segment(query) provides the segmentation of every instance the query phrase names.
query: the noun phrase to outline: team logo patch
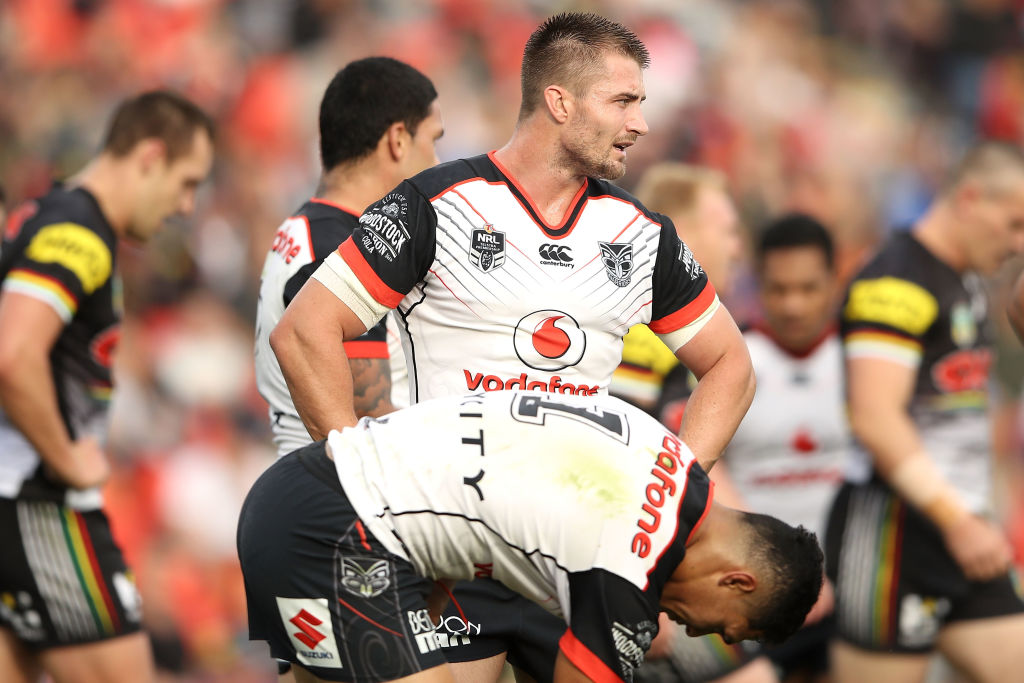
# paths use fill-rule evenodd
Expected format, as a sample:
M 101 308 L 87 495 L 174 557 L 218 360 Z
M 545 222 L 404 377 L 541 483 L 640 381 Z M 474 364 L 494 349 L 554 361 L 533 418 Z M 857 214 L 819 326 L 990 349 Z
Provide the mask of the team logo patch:
M 624 287 L 629 284 L 633 267 L 633 244 L 625 243 L 621 244 L 604 242 L 599 242 L 601 253 L 601 260 L 605 268 L 605 272 L 612 283 L 619 287 Z
M 400 193 L 390 193 L 359 218 L 359 222 L 365 231 L 362 240 L 363 246 L 372 253 L 379 253 L 390 262 L 394 261 L 410 237 L 405 221 L 408 210 L 407 200 Z
M 513 342 L 517 356 L 526 365 L 534 369 L 548 371 L 557 371 L 577 364 L 583 357 L 586 347 L 586 336 L 579 324 L 573 317 L 561 311 L 548 309 L 534 312 L 523 317 L 515 327 Z
M 559 245 L 546 243 L 541 245 L 538 250 L 541 265 L 553 265 L 565 267 L 574 268 L 573 259 L 570 246 L 564 245 Z
M 470 262 L 485 274 L 502 266 L 505 260 L 505 236 L 503 232 L 493 230 L 492 226 L 488 225 L 483 229 L 473 229 L 470 247 Z
M 678 260 L 682 263 L 688 274 L 691 280 L 696 280 L 703 272 L 700 266 L 689 247 L 685 243 L 680 242 L 679 252 L 677 256 Z
M 971 346 L 977 341 L 978 335 L 977 323 L 970 304 L 960 302 L 953 305 L 950 315 L 951 321 L 951 335 L 952 339 L 957 346 L 961 348 L 965 348 Z
M 340 582 L 347 592 L 365 599 L 373 598 L 383 593 L 390 586 L 390 563 L 386 560 L 375 560 L 366 565 L 349 558 L 342 558 Z
M 48 225 L 33 236 L 25 252 L 27 257 L 39 263 L 56 263 L 71 271 L 80 281 L 85 294 L 91 294 L 106 282 L 112 271 L 112 257 L 109 247 L 97 234 L 85 227 L 74 223 L 67 222 Z
M 950 601 L 946 598 L 925 597 L 915 594 L 907 594 L 901 602 L 899 617 L 899 643 L 907 647 L 917 647 L 930 644 L 935 640 L 945 617 L 951 609 Z
M 612 629 L 612 635 L 619 658 L 620 667 L 625 681 L 633 681 L 633 671 L 642 664 L 646 651 L 650 648 L 653 638 L 657 631 L 657 626 L 651 621 L 644 620 L 635 626 L 627 626 L 617 622 L 613 622 Z
M 334 632 L 332 619 L 327 599 L 293 598 L 275 597 L 284 628 L 295 650 L 297 661 L 303 664 L 325 668 L 343 668 Z

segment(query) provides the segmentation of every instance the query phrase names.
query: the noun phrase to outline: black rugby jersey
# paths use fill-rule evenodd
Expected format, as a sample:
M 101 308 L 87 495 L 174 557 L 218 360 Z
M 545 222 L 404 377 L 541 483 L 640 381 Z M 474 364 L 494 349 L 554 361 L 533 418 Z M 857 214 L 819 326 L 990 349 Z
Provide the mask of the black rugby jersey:
M 42 198 L 25 203 L 14 211 L 6 224 L 0 249 L 0 286 L 5 291 L 31 296 L 51 306 L 66 324 L 50 354 L 60 413 L 72 439 L 90 435 L 105 439 L 108 408 L 112 388 L 111 361 L 118 340 L 122 305 L 120 281 L 115 274 L 116 237 L 94 197 L 83 188 L 66 189 L 58 185 Z M 30 444 L 0 411 L 0 496 L 62 500 L 67 489 L 42 476 L 41 460 Z M 98 503 L 98 496 L 81 505 L 87 508 Z
M 915 387 L 909 410 L 928 452 L 951 483 L 958 489 L 974 512 L 986 510 L 990 491 L 989 477 L 990 439 L 987 412 L 989 371 L 992 357 L 991 342 L 986 316 L 986 297 L 980 277 L 972 273 L 959 274 L 933 255 L 910 233 L 896 233 L 850 283 L 842 308 L 841 329 L 846 357 L 879 357 L 916 369 Z M 865 477 L 868 467 L 865 453 L 860 456 L 861 471 L 853 473 L 855 479 Z

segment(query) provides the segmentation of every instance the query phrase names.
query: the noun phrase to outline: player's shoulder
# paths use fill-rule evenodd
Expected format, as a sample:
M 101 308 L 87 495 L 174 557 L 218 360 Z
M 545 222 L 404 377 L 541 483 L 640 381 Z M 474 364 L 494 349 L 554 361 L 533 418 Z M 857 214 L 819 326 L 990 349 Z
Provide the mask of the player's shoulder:
M 888 277 L 901 279 L 923 285 L 927 283 L 929 276 L 933 269 L 934 258 L 909 232 L 901 231 L 890 236 L 870 258 L 850 282 Z
M 637 198 L 622 188 L 607 180 L 590 177 L 588 181 L 588 199 L 592 201 L 606 199 L 610 199 L 630 205 L 653 223 L 662 226 L 669 221 L 664 215 L 650 210 Z
M 476 179 L 491 183 L 497 183 L 503 180 L 500 172 L 494 164 L 486 154 L 459 159 L 439 164 L 423 171 L 409 179 L 409 183 L 413 185 L 426 199 L 432 200 L 457 185 Z
M 83 188 L 68 188 L 60 184 L 56 184 L 44 195 L 26 204 L 34 209 L 25 221 L 25 227 L 38 229 L 56 224 L 68 224 L 97 234 L 108 242 L 113 238 L 113 234 L 95 198 Z
M 358 208 L 344 206 L 318 198 L 312 198 L 306 202 L 292 215 L 292 219 L 304 219 L 309 228 L 309 239 L 316 257 L 322 258 L 338 247 L 339 244 L 349 237 L 359 224 Z

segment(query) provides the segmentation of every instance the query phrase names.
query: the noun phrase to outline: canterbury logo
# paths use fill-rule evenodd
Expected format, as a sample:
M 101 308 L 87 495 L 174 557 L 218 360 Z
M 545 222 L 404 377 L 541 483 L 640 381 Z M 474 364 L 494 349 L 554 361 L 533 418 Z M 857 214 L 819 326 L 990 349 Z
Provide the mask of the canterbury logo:
M 304 609 L 295 616 L 288 620 L 302 631 L 298 633 L 293 634 L 295 638 L 311 649 L 315 649 L 318 644 L 327 637 L 313 627 L 323 623 Z
M 565 245 L 543 244 L 539 247 L 538 252 L 541 258 L 546 261 L 552 261 L 562 263 L 570 263 L 574 260 L 570 253 L 570 247 Z

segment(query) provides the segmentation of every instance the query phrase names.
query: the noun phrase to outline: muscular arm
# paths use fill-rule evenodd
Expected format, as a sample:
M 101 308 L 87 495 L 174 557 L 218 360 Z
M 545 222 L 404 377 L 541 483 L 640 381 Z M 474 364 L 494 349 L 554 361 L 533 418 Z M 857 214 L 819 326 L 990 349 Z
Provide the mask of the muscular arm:
M 270 343 L 280 365 L 298 414 L 314 440 L 324 438 L 331 429 L 338 429 L 356 424 L 353 396 L 353 378 L 348 359 L 342 348 L 341 341 L 355 338 L 367 330 L 351 309 L 315 278 L 310 278 L 285 310 L 283 317 L 270 335 Z
M 755 388 L 755 377 L 747 347 L 740 332 L 728 311 L 722 305 L 695 337 L 676 351 L 677 358 L 698 377 L 697 387 L 687 402 L 679 436 L 692 451 L 706 471 L 710 470 L 730 440 L 751 403 Z
M 49 355 L 52 347 L 63 329 L 63 322 L 53 308 L 35 298 L 12 292 L 0 293 L 0 404 L 9 420 L 30 442 L 45 464 L 63 481 L 75 488 L 85 488 L 103 483 L 109 473 L 109 467 L 98 443 L 92 438 L 73 443 L 60 414 Z

